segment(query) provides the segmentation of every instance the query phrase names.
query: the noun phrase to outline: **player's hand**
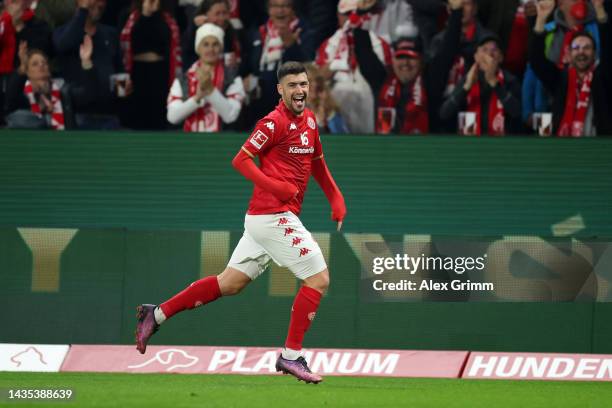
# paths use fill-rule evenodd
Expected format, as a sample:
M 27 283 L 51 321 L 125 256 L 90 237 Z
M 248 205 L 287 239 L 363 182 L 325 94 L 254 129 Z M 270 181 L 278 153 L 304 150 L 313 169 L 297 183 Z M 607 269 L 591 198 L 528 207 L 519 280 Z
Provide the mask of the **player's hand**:
M 340 231 L 347 211 L 344 199 L 341 194 L 339 197 L 335 197 L 331 203 L 332 210 L 332 214 L 331 216 L 332 220 L 337 222 L 337 231 Z

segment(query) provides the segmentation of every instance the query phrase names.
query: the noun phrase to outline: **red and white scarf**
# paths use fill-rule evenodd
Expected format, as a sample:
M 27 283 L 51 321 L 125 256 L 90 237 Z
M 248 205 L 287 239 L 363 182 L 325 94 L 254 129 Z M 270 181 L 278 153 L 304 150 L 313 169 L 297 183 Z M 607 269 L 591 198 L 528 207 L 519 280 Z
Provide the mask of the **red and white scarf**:
M 594 69 L 589 70 L 589 71 L 580 82 L 578 73 L 574 67 L 568 68 L 568 76 L 567 93 L 564 113 L 559 126 L 558 136 L 565 137 L 580 137 L 584 135 L 585 123 L 591 96 L 591 91 Z
M 168 12 L 162 12 L 162 16 L 170 31 L 171 36 L 170 41 L 170 62 L 169 67 L 170 71 L 168 87 L 170 87 L 175 77 L 180 74 L 182 61 L 181 57 L 180 36 L 180 32 L 177 24 L 173 17 Z M 130 14 L 126 23 L 120 35 L 120 41 L 124 59 L 124 66 L 127 72 L 131 74 L 133 66 L 132 33 L 133 27 L 140 17 L 141 13 L 137 10 L 133 10 Z
M 262 52 L 260 60 L 260 72 L 274 70 L 277 63 L 281 62 L 284 45 L 277 28 L 273 24 L 270 18 L 265 25 L 260 26 L 259 30 L 262 43 Z M 295 18 L 289 23 L 289 27 L 292 32 L 297 31 L 299 24 L 299 20 Z
M 488 134 L 492 136 L 503 136 L 505 133 L 505 118 L 503 105 L 493 90 L 490 97 L 488 113 Z M 476 135 L 481 136 L 481 115 L 482 110 L 480 81 L 476 81 L 467 95 L 468 112 L 476 112 Z M 498 83 L 502 85 L 504 84 L 504 77 L 503 72 L 499 69 L 497 76 Z
M 221 123 L 219 115 L 207 101 L 203 106 L 197 108 L 195 112 L 190 115 L 184 122 L 184 130 L 188 132 L 217 132 L 221 130 Z M 202 63 L 198 59 L 190 68 L 187 73 L 188 88 L 189 94 L 185 99 L 195 95 L 199 84 L 197 72 Z M 213 86 L 223 93 L 224 77 L 225 75 L 223 62 L 219 61 L 215 66 L 213 70 L 212 77 Z
M 424 134 L 429 132 L 429 126 L 427 104 L 427 94 L 423 85 L 423 80 L 420 74 L 409 86 L 411 95 L 405 106 L 398 106 L 400 101 L 402 84 L 395 75 L 391 75 L 382 87 L 379 98 L 379 107 L 386 107 L 404 110 L 403 123 L 399 124 L 400 134 L 416 134 L 414 133 Z M 378 130 L 380 124 L 376 124 Z
M 51 80 L 51 86 L 50 101 L 52 105 L 52 112 L 45 112 L 51 115 L 51 127 L 55 130 L 65 130 L 65 125 L 64 116 L 61 99 L 61 87 L 62 81 L 58 80 Z M 24 92 L 30 104 L 30 108 L 33 113 L 40 117 L 44 116 L 39 102 L 37 99 L 31 82 L 27 80 L 24 87 Z

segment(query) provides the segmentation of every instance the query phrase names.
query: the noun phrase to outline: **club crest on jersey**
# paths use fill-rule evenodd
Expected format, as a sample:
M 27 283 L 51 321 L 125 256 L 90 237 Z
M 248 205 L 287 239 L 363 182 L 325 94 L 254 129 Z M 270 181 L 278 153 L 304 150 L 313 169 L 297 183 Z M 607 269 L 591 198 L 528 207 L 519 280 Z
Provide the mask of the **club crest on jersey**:
M 267 128 L 273 132 L 274 132 L 274 127 L 275 129 L 274 122 L 270 121 L 270 122 L 265 123 L 265 125 Z
M 312 117 L 308 117 L 307 122 L 308 126 L 312 129 L 315 130 L 316 126 L 316 124 L 313 118 Z
M 295 123 L 291 123 L 289 129 L 290 130 L 297 130 L 297 125 L 296 127 Z
M 263 145 L 267 142 L 268 138 L 261 130 L 257 130 L 253 135 L 250 140 L 250 143 L 258 149 L 261 149 Z

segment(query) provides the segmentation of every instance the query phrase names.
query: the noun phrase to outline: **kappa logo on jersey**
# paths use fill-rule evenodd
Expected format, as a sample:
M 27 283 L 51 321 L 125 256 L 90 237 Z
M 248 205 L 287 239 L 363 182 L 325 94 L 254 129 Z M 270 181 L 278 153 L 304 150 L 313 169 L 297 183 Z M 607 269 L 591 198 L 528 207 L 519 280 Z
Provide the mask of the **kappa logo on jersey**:
M 308 126 L 312 129 L 315 130 L 316 126 L 316 124 L 313 118 L 312 117 L 308 117 L 307 122 Z
M 290 127 L 288 128 L 291 130 L 297 130 L 297 125 L 296 127 L 295 123 L 291 123 Z
M 300 135 L 301 142 L 303 146 L 308 146 L 309 142 L 308 136 L 308 132 L 306 131 Z
M 263 145 L 267 142 L 268 138 L 261 130 L 257 130 L 257 132 L 251 137 L 250 142 L 250 143 L 258 149 L 261 149 Z
M 270 122 L 265 123 L 265 125 L 267 128 L 273 132 L 274 132 L 274 127 L 275 129 L 274 122 L 270 121 Z

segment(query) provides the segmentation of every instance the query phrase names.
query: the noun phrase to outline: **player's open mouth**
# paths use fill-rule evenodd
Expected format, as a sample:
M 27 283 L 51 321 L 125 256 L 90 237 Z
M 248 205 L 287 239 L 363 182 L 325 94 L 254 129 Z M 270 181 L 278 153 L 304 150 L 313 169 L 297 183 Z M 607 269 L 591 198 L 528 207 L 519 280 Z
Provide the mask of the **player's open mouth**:
M 299 108 L 304 108 L 305 104 L 306 96 L 304 95 L 300 95 L 298 96 L 294 96 L 292 99 L 293 103 Z

